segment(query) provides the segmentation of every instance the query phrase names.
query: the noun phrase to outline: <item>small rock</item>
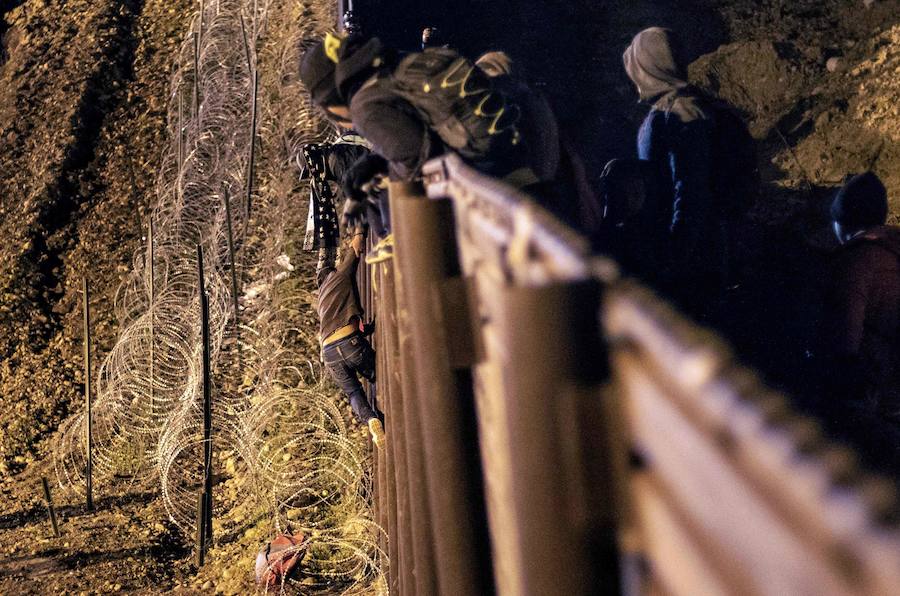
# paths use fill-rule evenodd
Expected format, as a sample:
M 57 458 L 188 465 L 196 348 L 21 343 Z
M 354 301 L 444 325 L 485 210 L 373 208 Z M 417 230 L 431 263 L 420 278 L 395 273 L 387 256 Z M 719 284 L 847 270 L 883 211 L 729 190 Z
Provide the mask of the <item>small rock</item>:
M 826 65 L 826 69 L 830 72 L 836 72 L 843 69 L 845 64 L 844 60 L 839 57 L 832 57 L 827 60 Z

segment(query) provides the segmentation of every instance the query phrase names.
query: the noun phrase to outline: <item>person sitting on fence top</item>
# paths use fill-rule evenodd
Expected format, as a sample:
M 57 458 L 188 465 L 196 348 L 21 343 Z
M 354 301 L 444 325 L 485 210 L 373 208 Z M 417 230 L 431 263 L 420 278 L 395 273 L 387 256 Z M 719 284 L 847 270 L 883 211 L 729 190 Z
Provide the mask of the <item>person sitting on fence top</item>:
M 304 54 L 300 75 L 315 102 L 346 126 L 352 126 L 372 143 L 374 151 L 386 159 L 388 167 L 382 172 L 397 180 L 411 180 L 420 175 L 422 165 L 429 159 L 452 149 L 476 168 L 520 188 L 540 181 L 529 166 L 522 136 L 518 128 L 519 108 L 492 86 L 490 79 L 472 63 L 450 48 L 433 48 L 398 59 L 396 53 L 385 48 L 377 38 L 353 37 L 343 38 L 331 35 Z
M 375 354 L 365 335 L 370 330 L 362 326 L 363 309 L 360 304 L 356 273 L 364 238 L 362 230 L 353 234 L 348 250 L 337 267 L 325 267 L 317 271 L 318 295 L 318 312 L 320 320 L 320 334 L 325 365 L 334 380 L 348 397 L 353 411 L 359 421 L 367 425 L 376 447 L 382 448 L 384 443 L 384 428 L 380 417 L 369 403 L 363 387 L 359 379 L 360 376 L 371 382 L 375 382 Z
M 835 256 L 827 285 L 823 331 L 824 373 L 833 377 L 830 388 L 836 399 L 853 401 L 855 407 L 877 412 L 900 423 L 900 227 L 885 225 L 888 209 L 886 189 L 875 173 L 868 172 L 852 178 L 838 191 L 831 208 L 834 230 L 841 244 Z
M 652 106 L 638 133 L 638 158 L 655 163 L 660 181 L 666 185 L 670 199 L 665 206 L 669 226 L 660 233 L 667 235 L 671 260 L 668 265 L 672 297 L 694 316 L 707 319 L 713 302 L 720 298 L 730 273 L 727 259 L 734 222 L 746 213 L 758 190 L 758 172 L 755 143 L 740 118 L 723 103 L 705 96 L 687 82 L 687 65 L 679 42 L 670 30 L 656 27 L 639 32 L 623 55 L 626 72 L 637 88 L 641 102 Z

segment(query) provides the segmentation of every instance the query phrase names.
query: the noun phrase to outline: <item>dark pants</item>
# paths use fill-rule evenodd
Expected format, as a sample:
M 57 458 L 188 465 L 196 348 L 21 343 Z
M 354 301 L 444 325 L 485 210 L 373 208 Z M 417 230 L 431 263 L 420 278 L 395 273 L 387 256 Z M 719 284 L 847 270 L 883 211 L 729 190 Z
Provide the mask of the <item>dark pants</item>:
M 346 338 L 339 340 L 324 347 L 324 358 L 326 366 L 334 380 L 348 397 L 354 413 L 360 422 L 365 423 L 370 419 L 378 416 L 368 402 L 367 397 L 358 375 L 374 383 L 375 378 L 375 353 L 366 338 L 357 333 Z

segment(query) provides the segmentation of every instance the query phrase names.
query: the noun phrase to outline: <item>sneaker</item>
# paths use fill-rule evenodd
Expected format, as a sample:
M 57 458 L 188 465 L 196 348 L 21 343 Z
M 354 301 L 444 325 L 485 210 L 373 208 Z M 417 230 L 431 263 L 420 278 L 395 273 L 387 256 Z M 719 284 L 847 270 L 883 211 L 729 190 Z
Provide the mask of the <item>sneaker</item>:
M 368 426 L 373 442 L 378 449 L 382 449 L 385 441 L 385 434 L 383 426 L 381 422 L 378 418 L 371 418 L 368 422 Z
M 393 234 L 391 233 L 378 242 L 366 256 L 365 261 L 368 264 L 377 264 L 388 260 L 393 257 Z

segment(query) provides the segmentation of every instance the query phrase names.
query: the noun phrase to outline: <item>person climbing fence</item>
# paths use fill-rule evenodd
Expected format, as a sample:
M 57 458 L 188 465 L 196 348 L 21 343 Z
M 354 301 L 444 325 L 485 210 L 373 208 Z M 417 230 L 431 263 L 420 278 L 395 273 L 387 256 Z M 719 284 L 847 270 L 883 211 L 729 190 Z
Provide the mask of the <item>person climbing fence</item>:
M 358 230 L 353 236 L 344 257 L 336 267 L 327 266 L 317 271 L 318 297 L 318 312 L 320 320 L 320 333 L 324 362 L 331 376 L 348 397 L 354 413 L 359 421 L 367 426 L 376 446 L 380 448 L 384 445 L 384 429 L 380 417 L 370 404 L 359 377 L 375 383 L 375 353 L 365 336 L 371 332 L 372 327 L 362 325 L 363 314 L 356 282 L 356 272 L 363 247 L 364 233 Z

